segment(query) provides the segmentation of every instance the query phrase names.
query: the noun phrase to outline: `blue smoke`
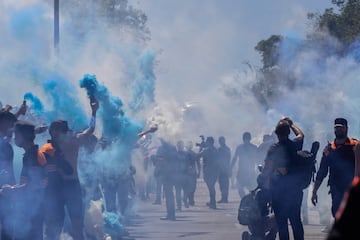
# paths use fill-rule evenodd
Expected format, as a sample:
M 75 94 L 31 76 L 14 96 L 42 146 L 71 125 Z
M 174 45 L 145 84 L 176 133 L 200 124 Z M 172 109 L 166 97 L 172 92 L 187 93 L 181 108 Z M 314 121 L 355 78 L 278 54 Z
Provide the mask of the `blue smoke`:
M 351 45 L 349 48 L 348 53 L 349 51 L 348 55 L 354 59 L 356 60 L 354 61 L 360 62 L 360 38 L 358 37 Z
M 122 122 L 122 118 L 124 115 L 122 108 L 123 104 L 120 98 L 111 95 L 106 87 L 102 84 L 98 83 L 95 75 L 85 74 L 83 78 L 80 81 L 80 87 L 85 88 L 89 97 L 94 96 L 101 104 L 101 108 L 99 114 L 104 124 L 103 129 L 103 134 L 108 138 L 112 139 L 120 137 L 121 131 Z
M 283 38 L 280 45 L 279 46 L 279 52 L 283 63 L 291 63 L 293 60 L 301 51 L 305 46 L 305 42 L 302 40 L 298 38 L 290 37 L 285 37 L 287 38 Z
M 24 94 L 24 100 L 30 101 L 32 103 L 30 107 L 34 112 L 40 115 L 42 112 L 43 114 L 44 107 L 41 101 L 38 97 L 34 95 L 30 92 L 28 92 Z
M 98 115 L 102 121 L 103 138 L 110 142 L 110 146 L 106 151 L 98 153 L 97 157 L 105 169 L 108 175 L 117 174 L 128 173 L 131 165 L 131 154 L 136 142 L 138 138 L 137 134 L 144 128 L 144 121 L 138 121 L 126 116 L 122 109 L 123 104 L 120 98 L 111 95 L 109 91 L 105 85 L 98 82 L 95 75 L 85 74 L 83 78 L 80 81 L 80 87 L 85 88 L 89 96 L 94 96 L 100 102 L 100 107 Z M 101 159 L 107 159 L 106 163 Z
M 31 66 L 40 65 L 44 57 L 47 58 L 49 51 L 43 46 L 48 46 L 51 36 L 48 29 L 50 29 L 52 23 L 48 18 L 48 10 L 47 5 L 37 3 L 26 7 L 18 9 L 10 15 L 9 19 L 6 23 L 8 32 L 2 32 L 2 38 L 4 38 L 4 46 L 11 46 L 12 49 L 8 51 L 13 51 L 14 55 L 21 54 L 19 58 L 13 59 L 12 57 L 8 60 L 14 63 L 13 64 L 22 66 L 15 71 L 22 72 L 27 68 L 23 66 Z M 7 54 L 7 48 L 5 52 Z
M 97 80 L 95 75 L 85 74 L 83 78 L 80 81 L 80 87 L 86 89 L 88 96 L 95 96 L 96 99 L 98 99 L 101 105 L 100 114 L 103 124 L 103 133 L 106 138 L 115 139 L 119 139 L 120 137 L 122 143 L 128 143 L 130 144 L 137 140 L 137 133 L 143 129 L 144 125 L 142 122 L 136 121 L 126 116 L 125 115 L 122 109 L 123 104 L 120 98 L 115 96 L 112 96 L 107 88 L 104 84 L 99 84 Z
M 59 75 L 55 75 L 47 80 L 43 82 L 43 88 L 52 105 L 52 110 L 49 114 L 49 121 L 53 121 L 59 119 L 67 120 L 69 122 L 69 126 L 73 128 L 73 130 L 82 130 L 88 126 L 88 118 L 84 110 L 79 101 L 78 97 L 78 93 L 73 85 L 69 81 Z
M 123 103 L 120 98 L 115 96 L 111 95 L 109 91 L 105 85 L 98 82 L 95 75 L 85 74 L 83 78 L 80 81 L 80 87 L 86 89 L 88 96 L 94 96 L 100 103 L 101 107 L 99 111 L 100 118 L 102 119 L 103 125 L 103 133 L 106 138 L 115 139 L 119 139 L 120 137 L 122 143 L 134 143 L 134 140 L 137 139 L 137 133 L 143 129 L 144 125 L 142 122 L 136 121 L 126 116 L 125 115 L 122 109 Z
M 37 4 L 23 9 L 22 9 L 17 12 L 14 13 L 11 18 L 9 24 L 10 29 L 11 29 L 13 34 L 17 39 L 22 40 L 34 35 L 34 32 L 41 23 L 41 21 L 45 18 L 33 17 L 36 16 L 42 16 L 46 13 L 46 9 L 42 6 Z
M 104 212 L 104 232 L 108 233 L 112 238 L 117 239 L 128 235 L 128 233 L 120 222 L 119 217 L 117 214 L 110 212 Z
M 141 74 L 141 76 L 135 79 L 132 84 L 132 94 L 133 92 L 132 98 L 129 103 L 129 107 L 133 112 L 137 112 L 146 108 L 147 106 L 155 101 L 154 93 L 155 89 L 155 81 L 156 79 L 154 71 L 154 66 L 156 54 L 154 51 L 148 50 L 141 54 L 138 60 L 138 63 Z

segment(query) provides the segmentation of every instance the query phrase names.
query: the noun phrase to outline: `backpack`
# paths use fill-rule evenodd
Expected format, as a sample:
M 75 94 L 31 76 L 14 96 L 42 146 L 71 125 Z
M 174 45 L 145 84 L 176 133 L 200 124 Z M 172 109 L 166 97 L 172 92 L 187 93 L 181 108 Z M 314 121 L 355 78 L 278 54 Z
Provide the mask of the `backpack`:
M 319 142 L 316 141 L 312 143 L 312 146 L 310 151 L 304 150 L 300 150 L 296 152 L 296 161 L 293 167 L 292 171 L 292 175 L 294 176 L 296 183 L 296 185 L 302 188 L 302 189 L 306 189 L 310 184 L 313 180 L 314 183 L 314 176 L 316 172 L 316 156 L 320 146 Z
M 261 210 L 259 206 L 258 202 L 256 198 L 256 190 L 253 190 L 242 198 L 241 199 L 240 204 L 238 210 L 238 220 L 239 224 L 244 225 L 250 225 L 257 221 L 259 221 L 260 218 L 261 220 Z

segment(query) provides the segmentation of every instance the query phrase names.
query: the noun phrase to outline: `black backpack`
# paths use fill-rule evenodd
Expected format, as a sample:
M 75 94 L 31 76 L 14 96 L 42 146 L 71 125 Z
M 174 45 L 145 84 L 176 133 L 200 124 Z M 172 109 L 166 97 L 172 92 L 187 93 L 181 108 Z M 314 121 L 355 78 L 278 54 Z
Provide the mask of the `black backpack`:
M 293 167 L 291 172 L 295 180 L 297 186 L 301 187 L 302 189 L 306 189 L 314 179 L 314 178 L 316 171 L 316 156 L 320 146 L 319 142 L 316 141 L 312 143 L 312 146 L 310 151 L 304 150 L 300 150 L 296 152 L 296 161 Z
M 261 219 L 261 210 L 258 202 L 256 198 L 256 194 L 257 188 L 246 195 L 242 198 L 241 199 L 240 204 L 238 210 L 238 220 L 239 224 L 244 225 L 249 225 L 253 224 Z

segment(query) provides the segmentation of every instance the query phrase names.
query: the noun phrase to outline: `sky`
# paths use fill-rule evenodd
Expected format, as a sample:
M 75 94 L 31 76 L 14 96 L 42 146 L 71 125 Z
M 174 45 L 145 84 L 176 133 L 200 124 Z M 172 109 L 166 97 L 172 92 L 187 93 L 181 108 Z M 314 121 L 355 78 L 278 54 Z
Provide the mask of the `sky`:
M 217 82 L 219 78 L 235 70 L 246 68 L 245 61 L 255 66 L 261 66 L 260 54 L 254 49 L 258 42 L 267 38 L 274 34 L 288 35 L 296 33 L 300 37 L 304 37 L 309 28 L 309 23 L 307 19 L 307 12 L 318 12 L 323 13 L 325 9 L 333 6 L 330 0 L 320 1 L 313 1 L 309 0 L 299 1 L 292 0 L 260 1 L 228 0 L 221 1 L 215 0 L 184 0 L 180 1 L 174 0 L 135 0 L 129 2 L 143 10 L 148 17 L 148 25 L 150 29 L 152 38 L 150 44 L 154 48 L 162 51 L 158 59 L 160 63 L 157 70 L 158 81 L 171 82 L 185 81 L 194 83 L 194 91 L 186 91 L 190 95 L 195 95 L 196 89 L 207 88 L 205 82 Z M 178 91 L 181 85 L 174 92 L 168 93 L 173 96 L 180 92 L 182 96 L 184 91 Z

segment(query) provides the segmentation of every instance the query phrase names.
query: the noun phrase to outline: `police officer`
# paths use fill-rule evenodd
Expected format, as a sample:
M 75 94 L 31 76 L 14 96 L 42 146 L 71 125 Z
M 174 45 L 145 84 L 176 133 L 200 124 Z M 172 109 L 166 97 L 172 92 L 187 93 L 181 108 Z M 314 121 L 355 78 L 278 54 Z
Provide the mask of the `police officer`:
M 358 142 L 355 146 L 355 176 L 352 182 L 351 186 L 345 194 L 343 199 L 337 212 L 335 218 L 336 218 L 327 237 L 327 240 L 355 239 L 359 239 L 359 234 L 358 225 L 353 223 L 356 223 L 359 217 L 360 213 L 359 200 L 360 202 L 360 143 Z
M 316 205 L 318 201 L 317 192 L 324 178 L 329 174 L 328 184 L 330 187 L 330 191 L 332 202 L 331 212 L 334 217 L 339 207 L 344 194 L 349 187 L 354 177 L 355 167 L 355 156 L 354 149 L 358 141 L 349 137 L 348 136 L 348 123 L 346 119 L 342 118 L 336 118 L 334 122 L 334 129 L 335 139 L 325 147 L 315 181 L 312 194 L 311 200 L 314 205 Z

